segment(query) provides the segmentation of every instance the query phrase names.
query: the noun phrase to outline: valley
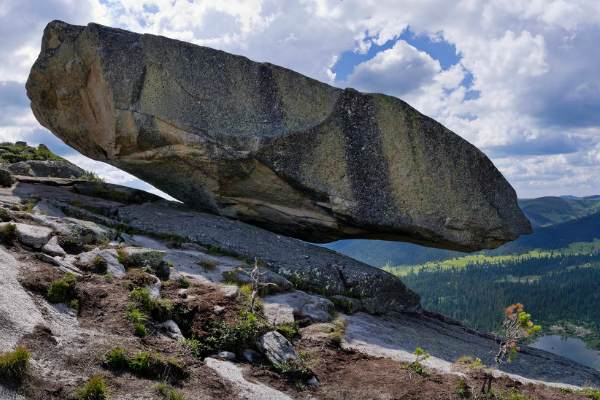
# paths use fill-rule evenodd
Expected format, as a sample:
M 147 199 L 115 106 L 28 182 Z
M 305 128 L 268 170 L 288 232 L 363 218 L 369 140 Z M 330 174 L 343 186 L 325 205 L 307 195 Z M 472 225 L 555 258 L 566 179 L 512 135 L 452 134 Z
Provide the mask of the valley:
M 421 295 L 424 308 L 441 313 L 482 331 L 495 332 L 499 327 L 504 307 L 519 302 L 524 304 L 544 330 L 543 343 L 557 337 L 582 339 L 588 348 L 581 352 L 569 351 L 577 361 L 598 367 L 596 350 L 600 350 L 600 293 L 597 286 L 600 281 L 600 229 L 599 196 L 578 198 L 570 196 L 520 200 L 519 204 L 534 226 L 534 233 L 494 250 L 470 254 L 427 248 L 405 243 L 377 242 L 365 247 L 367 241 L 337 242 L 328 247 L 378 266 L 402 278 L 409 288 Z M 551 345 L 544 350 L 554 351 Z M 556 354 L 562 354 L 559 349 L 555 349 Z

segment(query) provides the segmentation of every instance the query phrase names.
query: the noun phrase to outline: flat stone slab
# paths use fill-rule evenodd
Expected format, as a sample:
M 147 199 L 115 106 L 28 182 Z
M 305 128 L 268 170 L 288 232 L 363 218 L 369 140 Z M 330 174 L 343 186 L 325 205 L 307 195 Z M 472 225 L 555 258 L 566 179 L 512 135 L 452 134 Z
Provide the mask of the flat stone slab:
M 271 324 L 290 323 L 295 322 L 296 316 L 300 319 L 307 318 L 315 322 L 330 322 L 333 318 L 332 314 L 335 309 L 334 304 L 329 300 L 323 297 L 306 293 L 305 292 L 296 290 L 291 292 L 284 293 L 267 296 L 262 299 L 263 303 L 265 317 Z
M 231 384 L 237 392 L 237 398 L 245 400 L 294 400 L 290 396 L 277 390 L 260 383 L 251 382 L 245 379 L 243 373 L 243 369 L 239 366 L 229 361 L 220 360 L 213 358 L 205 358 L 206 365 L 217 373 L 222 378 Z
M 448 321 L 434 314 L 425 315 L 403 314 L 384 316 L 375 316 L 363 313 L 344 316 L 347 324 L 342 347 L 354 350 L 377 357 L 387 357 L 398 361 L 409 362 L 414 360 L 413 352 L 419 346 L 432 355 L 424 361 L 424 365 L 446 372 L 454 372 L 453 364 L 460 356 L 468 356 L 480 358 L 484 364 L 491 367 L 495 366 L 494 357 L 498 350 L 498 344 L 491 336 L 482 334 L 454 322 Z M 551 383 L 581 386 L 600 386 L 600 371 L 581 365 L 562 357 L 526 346 L 520 346 L 521 350 L 513 363 L 501 365 L 500 371 L 509 374 L 515 378 L 519 377 Z
M 47 244 L 51 237 L 53 230 L 49 228 L 41 226 L 36 225 L 32 225 L 21 223 L 13 223 L 16 227 L 16 234 L 17 238 L 21 243 L 25 245 L 36 249 L 40 249 Z M 4 223 L 0 225 L 1 226 L 8 224 Z

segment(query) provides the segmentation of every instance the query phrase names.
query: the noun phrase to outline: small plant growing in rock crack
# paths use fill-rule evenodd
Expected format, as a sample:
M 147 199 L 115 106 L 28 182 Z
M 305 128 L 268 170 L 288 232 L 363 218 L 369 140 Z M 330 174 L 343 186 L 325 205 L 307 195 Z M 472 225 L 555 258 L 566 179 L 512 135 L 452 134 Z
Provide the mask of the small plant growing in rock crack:
M 424 375 L 425 373 L 422 363 L 424 361 L 430 357 L 430 354 L 428 353 L 420 347 L 417 347 L 414 352 L 415 360 L 408 365 L 408 369 L 413 372 L 419 375 Z
M 99 256 L 95 256 L 92 260 L 88 267 L 91 271 L 95 273 L 102 274 L 106 273 L 108 267 L 108 263 L 107 262 L 103 257 Z
M 347 321 L 340 317 L 336 317 L 332 322 L 332 328 L 328 335 L 328 341 L 330 345 L 336 348 L 340 348 L 344 337 L 347 325 Z
M 275 329 L 289 340 L 291 341 L 299 336 L 299 326 L 297 322 L 292 322 L 294 323 L 286 323 L 278 324 Z
M 158 380 L 166 380 L 174 382 L 186 377 L 187 373 L 177 360 L 173 358 L 166 358 L 158 354 L 146 352 L 140 352 L 130 357 L 127 354 L 124 349 L 117 347 L 106 353 L 103 366 L 112 371 L 128 371 L 140 377 Z
M 519 342 L 526 338 L 531 336 L 541 331 L 541 326 L 534 324 L 531 318 L 531 314 L 527 313 L 522 303 L 516 303 L 507 307 L 504 312 L 505 315 L 502 324 L 502 333 L 500 339 L 499 349 L 495 357 L 495 361 L 498 366 L 502 364 L 512 362 L 516 356 L 519 350 Z M 493 379 L 492 373 L 487 372 L 481 390 L 482 394 L 490 393 Z
M 134 333 L 136 336 L 143 337 L 147 336 L 147 332 L 146 323 L 149 317 L 143 312 L 130 303 L 126 312 L 126 317 L 129 322 L 133 325 Z
M 13 351 L 2 353 L 0 353 L 0 382 L 11 384 L 17 384 L 22 381 L 29 367 L 30 353 L 25 347 L 19 346 Z
M 1 227 L 0 228 L 0 242 L 3 244 L 8 245 L 12 245 L 16 239 L 16 225 L 11 223 L 6 224 Z
M 460 378 L 457 382 L 456 388 L 455 390 L 455 394 L 460 398 L 466 399 L 471 398 L 471 389 L 464 378 Z
M 456 364 L 459 366 L 464 367 L 470 370 L 480 370 L 484 368 L 485 367 L 483 363 L 480 358 L 474 358 L 470 356 L 461 356 L 456 360 Z
M 75 291 L 75 286 L 77 282 L 75 275 L 68 273 L 63 277 L 52 282 L 47 292 L 47 300 L 52 303 L 64 303 L 68 304 L 76 298 Z
M 185 400 L 184 396 L 165 382 L 160 383 L 155 385 L 154 388 L 157 393 L 162 396 L 163 399 L 168 400 Z
M 119 263 L 120 263 L 127 268 L 128 268 L 129 261 L 129 257 L 126 251 L 122 248 L 117 248 L 117 259 Z
M 36 205 L 38 201 L 39 200 L 33 199 L 28 199 L 22 206 L 22 211 L 28 212 L 31 213 Z
M 99 375 L 95 375 L 90 378 L 84 385 L 84 386 L 77 391 L 77 398 L 80 400 L 106 400 L 109 398 L 108 394 L 108 390 L 105 379 Z

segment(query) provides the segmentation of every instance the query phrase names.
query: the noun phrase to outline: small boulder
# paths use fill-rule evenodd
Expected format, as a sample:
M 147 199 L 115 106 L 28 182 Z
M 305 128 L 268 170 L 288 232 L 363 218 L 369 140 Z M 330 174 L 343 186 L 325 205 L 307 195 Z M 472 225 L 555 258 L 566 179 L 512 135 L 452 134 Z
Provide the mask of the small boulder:
M 315 322 L 328 322 L 332 320 L 335 307 L 331 301 L 321 296 L 306 293 L 302 291 L 295 291 L 284 293 L 263 297 L 264 312 L 265 316 L 269 322 L 277 324 L 282 323 L 292 322 L 296 319 L 308 319 Z
M 11 187 L 14 181 L 10 171 L 4 168 L 0 168 L 0 187 Z
M 120 248 L 122 260 L 126 268 L 150 268 L 160 279 L 167 280 L 170 275 L 170 265 L 163 260 L 165 255 L 164 251 L 147 248 L 131 247 Z
M 221 285 L 220 288 L 221 291 L 226 298 L 233 298 L 237 297 L 239 293 L 239 289 L 238 286 L 234 285 Z
M 261 355 L 257 352 L 251 349 L 245 349 L 243 352 L 243 357 L 247 362 L 251 364 L 255 364 L 259 363 L 261 359 Z
M 119 261 L 117 251 L 114 249 L 101 249 L 97 248 L 91 251 L 79 254 L 77 257 L 77 265 L 84 269 L 93 269 L 93 264 L 96 263 L 97 258 L 103 259 L 105 266 L 105 271 L 97 271 L 100 272 L 104 272 L 109 273 L 115 277 L 119 278 L 124 276 L 126 272 L 125 267 Z
M 50 239 L 53 232 L 52 229 L 46 227 L 34 225 L 30 225 L 21 223 L 15 223 L 16 231 L 16 236 L 19 242 L 27 246 L 31 247 L 35 249 L 41 249 Z
M 42 248 L 43 252 L 50 255 L 51 256 L 61 256 L 61 257 L 66 255 L 66 253 L 63 248 L 62 248 L 58 242 L 58 238 L 57 236 L 53 236 Z
M 165 331 L 167 335 L 173 339 L 178 340 L 180 340 L 184 338 L 179 327 L 175 321 L 172 320 L 168 320 L 159 325 L 159 327 Z
M 236 360 L 236 356 L 234 353 L 227 351 L 220 351 L 216 356 L 217 360 L 218 359 L 229 361 L 234 361 Z
M 64 218 L 38 214 L 31 214 L 30 218 L 37 223 L 51 228 L 58 234 L 58 241 L 61 246 L 67 253 L 76 254 L 81 253 L 84 249 L 85 245 L 95 245 L 109 243 L 115 236 L 115 231 L 92 222 L 69 217 Z
M 258 347 L 272 364 L 276 366 L 279 366 L 289 361 L 297 361 L 299 358 L 291 343 L 282 335 L 276 331 L 271 331 L 260 337 L 257 344 Z
M 293 284 L 289 280 L 274 272 L 264 268 L 259 269 L 260 276 L 259 281 L 261 285 L 260 294 L 264 296 L 269 294 L 288 291 L 294 288 Z M 252 284 L 251 272 L 251 268 L 247 267 L 246 268 L 238 267 L 231 270 L 223 272 L 223 280 L 230 282 L 234 282 L 238 284 Z

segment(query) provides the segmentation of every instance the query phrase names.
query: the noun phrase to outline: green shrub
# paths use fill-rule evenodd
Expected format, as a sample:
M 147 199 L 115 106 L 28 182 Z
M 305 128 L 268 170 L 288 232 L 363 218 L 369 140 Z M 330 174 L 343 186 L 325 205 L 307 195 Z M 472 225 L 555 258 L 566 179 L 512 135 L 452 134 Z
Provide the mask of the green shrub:
M 294 323 L 283 323 L 276 326 L 276 330 L 284 336 L 290 341 L 298 337 L 299 335 L 299 327 L 297 323 L 293 322 Z
M 166 400 L 185 400 L 184 396 L 178 392 L 178 391 L 166 384 L 167 383 L 162 382 L 162 383 L 157 384 L 153 387 L 157 392 L 159 394 Z
M 288 378 L 291 381 L 298 384 L 299 383 L 307 381 L 315 375 L 302 359 L 297 360 L 289 360 L 283 363 L 279 364 L 274 364 L 273 367 L 276 371 Z
M 102 376 L 97 375 L 90 378 L 82 388 L 77 391 L 77 395 L 79 400 L 108 400 L 108 391 L 107 386 L 105 380 Z
M 165 358 L 157 354 L 153 354 L 148 352 L 139 352 L 130 358 L 122 348 L 114 348 L 107 353 L 103 364 L 106 368 L 115 371 L 122 371 L 126 370 L 139 377 L 158 380 L 165 380 L 176 381 L 184 378 L 188 375 L 178 361 L 172 358 Z
M 138 324 L 140 323 L 144 324 L 147 321 L 148 317 L 147 315 L 138 309 L 130 305 L 126 313 L 126 317 L 128 321 L 134 324 Z
M 185 371 L 175 359 L 169 358 L 164 358 L 156 354 L 152 354 L 147 352 L 140 352 L 129 359 L 129 363 L 128 367 L 131 372 L 140 377 L 152 379 L 176 381 L 184 378 L 188 375 Z
M 80 304 L 78 299 L 71 299 L 68 304 L 70 308 L 71 308 L 75 310 L 79 310 L 79 308 Z
M 134 325 L 134 335 L 142 338 L 147 336 L 148 334 L 148 330 L 145 324 L 141 323 L 137 323 L 135 324 Z
M 46 296 L 49 302 L 54 303 L 68 303 L 75 298 L 75 286 L 77 281 L 75 276 L 70 273 L 63 277 L 52 282 L 49 288 Z
M 600 390 L 596 389 L 586 388 L 575 393 L 585 396 L 590 399 L 595 400 L 600 400 Z
M 12 351 L 4 353 L 0 353 L 0 381 L 7 383 L 20 383 L 24 377 L 27 371 L 29 366 L 30 352 L 25 347 L 21 346 Z
M 11 223 L 8 223 L 0 228 L 0 242 L 6 245 L 11 245 L 16 239 L 16 225 Z
M 130 296 L 130 300 L 142 309 L 147 312 L 151 312 L 155 301 L 151 298 L 149 290 L 146 288 L 136 288 L 131 291 Z
M 255 314 L 250 312 L 242 311 L 239 317 L 233 324 L 229 324 L 221 320 L 214 320 L 210 322 L 202 328 L 208 333 L 200 338 L 186 339 L 186 343 L 194 355 L 199 357 L 203 357 L 221 350 L 233 352 L 240 355 L 244 349 L 251 348 L 255 348 L 258 337 L 267 332 L 269 328 L 265 322 Z
M 154 320 L 162 322 L 171 318 L 173 311 L 173 303 L 168 299 L 152 299 L 149 290 L 146 288 L 134 288 L 130 294 L 130 299 L 133 303 L 135 308 L 143 310 L 147 314 L 151 315 Z
M 112 370 L 124 370 L 128 368 L 129 363 L 129 359 L 124 349 L 118 347 L 109 351 L 105 356 L 104 365 L 108 368 Z
M 422 364 L 423 361 L 430 357 L 429 353 L 428 353 L 420 347 L 417 347 L 414 352 L 415 360 L 408 365 L 408 369 L 413 372 L 420 375 L 424 375 L 425 373 Z
M 8 210 L 2 207 L 0 207 L 0 222 L 7 222 L 11 220 L 10 214 L 9 214 Z
M 126 317 L 129 322 L 132 323 L 134 329 L 134 333 L 136 336 L 143 337 L 147 336 L 147 332 L 146 323 L 148 319 L 147 314 L 138 309 L 135 305 L 130 304 L 126 312 Z

